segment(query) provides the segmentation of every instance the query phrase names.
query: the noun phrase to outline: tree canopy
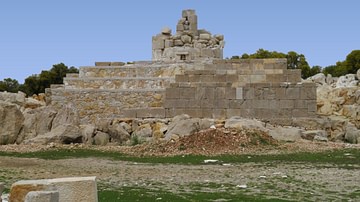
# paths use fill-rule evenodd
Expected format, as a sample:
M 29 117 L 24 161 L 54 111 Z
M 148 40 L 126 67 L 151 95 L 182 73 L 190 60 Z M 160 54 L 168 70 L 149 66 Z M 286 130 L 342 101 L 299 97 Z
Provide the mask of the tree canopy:
M 0 91 L 16 92 L 20 91 L 25 92 L 28 96 L 35 94 L 44 93 L 46 88 L 49 88 L 51 84 L 63 84 L 63 79 L 67 73 L 78 73 L 78 69 L 74 67 L 68 68 L 64 63 L 60 63 L 52 66 L 51 70 L 44 70 L 39 74 L 35 74 L 30 76 L 26 78 L 24 84 L 19 84 L 17 80 L 9 78 L 0 81 Z
M 306 78 L 320 72 L 318 67 L 317 65 L 315 69 L 311 68 L 306 60 L 305 56 L 303 54 L 299 54 L 294 51 L 290 51 L 286 54 L 281 52 L 273 51 L 269 51 L 264 49 L 260 49 L 256 51 L 256 53 L 251 54 L 243 53 L 241 57 L 237 56 L 233 56 L 231 59 L 256 59 L 277 58 L 286 58 L 287 60 L 287 67 L 290 69 L 301 69 L 302 78 Z

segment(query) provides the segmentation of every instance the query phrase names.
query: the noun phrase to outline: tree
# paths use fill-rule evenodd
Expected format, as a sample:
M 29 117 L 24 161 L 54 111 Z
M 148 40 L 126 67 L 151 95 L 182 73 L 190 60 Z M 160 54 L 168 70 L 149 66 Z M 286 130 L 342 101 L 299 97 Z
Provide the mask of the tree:
M 335 65 L 331 65 L 324 68 L 322 72 L 326 75 L 330 74 L 335 77 L 339 77 L 348 73 L 347 67 L 345 66 L 345 62 L 342 62 L 338 61 Z
M 61 84 L 63 83 L 63 79 L 66 75 L 68 73 L 78 73 L 78 69 L 74 67 L 72 67 L 68 68 L 65 64 L 61 63 L 52 66 L 52 67 L 49 71 L 45 70 L 44 70 L 38 75 L 32 75 L 25 79 L 25 82 L 21 89 L 28 95 L 32 95 L 35 94 L 44 93 L 46 88 L 49 88 L 51 84 Z
M 345 62 L 345 64 L 344 64 L 347 71 L 347 73 L 357 74 L 356 73 L 359 68 L 360 70 L 360 50 L 354 50 L 349 54 L 347 56 Z
M 19 88 L 20 86 L 18 81 L 14 79 L 8 78 L 7 78 L 2 81 L 0 81 L 0 91 L 5 91 L 15 93 L 19 91 Z

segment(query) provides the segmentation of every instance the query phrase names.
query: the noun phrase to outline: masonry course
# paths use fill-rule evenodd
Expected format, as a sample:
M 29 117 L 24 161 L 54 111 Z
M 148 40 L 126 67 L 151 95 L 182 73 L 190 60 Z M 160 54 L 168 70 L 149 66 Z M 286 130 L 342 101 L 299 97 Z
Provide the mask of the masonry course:
M 301 71 L 297 69 L 287 69 L 287 59 L 242 59 L 234 60 L 222 59 L 222 52 L 224 44 L 224 35 L 211 35 L 209 31 L 197 29 L 197 17 L 194 10 L 185 10 L 177 25 L 176 34 L 172 37 L 170 28 L 164 28 L 161 33 L 153 37 L 153 61 L 139 61 L 129 64 L 118 62 L 95 62 L 95 66 L 80 67 L 79 74 L 68 74 L 64 79 L 64 85 L 52 85 L 50 89 L 46 89 L 48 103 L 59 107 L 70 103 L 76 106 L 83 124 L 96 122 L 102 119 L 117 118 L 169 118 L 182 114 L 187 114 L 193 117 L 206 118 L 228 118 L 235 116 L 264 119 L 303 117 L 314 116 L 316 111 L 316 85 L 312 83 L 301 83 Z M 206 52 L 210 53 L 203 58 L 202 52 Z

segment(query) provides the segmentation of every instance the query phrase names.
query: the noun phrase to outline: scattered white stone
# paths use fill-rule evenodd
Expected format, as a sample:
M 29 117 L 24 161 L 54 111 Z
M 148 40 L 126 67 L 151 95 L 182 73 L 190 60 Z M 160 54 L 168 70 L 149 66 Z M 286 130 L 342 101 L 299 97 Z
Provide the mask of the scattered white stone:
M 247 185 L 236 185 L 237 189 L 238 188 L 246 189 L 247 187 Z
M 211 125 L 210 128 L 211 129 L 216 129 L 216 126 L 215 125 Z
M 221 165 L 225 166 L 231 166 L 231 164 L 227 163 L 225 163 Z
M 216 163 L 220 160 L 210 159 L 206 159 L 208 160 L 204 160 L 204 163 Z
M 261 176 L 259 176 L 259 178 L 264 179 L 268 178 L 264 175 Z
M 353 154 L 349 153 L 346 153 L 343 155 L 347 156 L 351 156 Z
M 156 200 L 162 200 L 161 196 L 160 198 L 156 198 Z
M 285 175 L 280 176 L 283 178 L 287 178 L 289 176 Z

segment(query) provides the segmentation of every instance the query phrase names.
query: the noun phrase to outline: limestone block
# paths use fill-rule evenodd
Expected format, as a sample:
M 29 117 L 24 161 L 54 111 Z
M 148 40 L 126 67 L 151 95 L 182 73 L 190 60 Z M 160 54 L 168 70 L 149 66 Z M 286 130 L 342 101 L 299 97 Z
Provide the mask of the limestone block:
M 238 100 L 242 100 L 243 98 L 243 88 L 241 87 L 237 88 L 236 89 L 236 99 Z
M 111 66 L 111 62 L 95 62 L 95 66 Z
M 183 24 L 179 22 L 177 25 L 176 29 L 178 34 L 182 33 L 184 30 L 184 25 Z
M 220 34 L 215 34 L 214 37 L 219 41 L 223 41 L 224 39 L 224 35 Z
M 207 33 L 203 33 L 199 35 L 199 39 L 202 40 L 206 40 L 207 41 L 211 39 L 211 35 Z
M 183 10 L 182 13 L 182 17 L 185 18 L 192 15 L 196 15 L 196 14 L 195 10 L 191 9 L 186 9 L 188 10 Z
M 259 83 L 266 82 L 266 75 L 250 75 L 250 82 L 253 83 Z
M 164 43 L 165 48 L 169 48 L 174 46 L 174 41 L 169 39 L 168 39 L 166 40 L 165 41 L 165 45 Z
M 57 191 L 32 191 L 28 193 L 25 198 L 25 202 L 59 202 L 59 192 Z
M 73 177 L 71 178 L 58 178 L 54 179 L 32 180 L 24 180 L 14 183 L 11 187 L 9 200 L 13 202 L 23 202 L 27 194 L 32 191 L 59 191 L 59 202 L 79 201 L 96 202 L 98 201 L 97 192 L 96 177 Z
M 160 107 L 158 108 L 154 108 L 138 109 L 137 112 L 137 118 L 165 118 L 165 109 Z
M 174 46 L 183 46 L 184 44 L 182 40 L 177 40 L 179 39 L 175 40 L 174 41 Z
M 286 88 L 285 95 L 286 93 L 286 98 L 289 99 L 299 99 L 300 97 L 300 88 L 294 87 L 288 87 L 290 88 Z
M 152 48 L 153 50 L 157 50 L 161 49 L 160 50 L 165 48 L 165 40 L 162 38 L 158 36 L 154 36 L 152 39 Z

